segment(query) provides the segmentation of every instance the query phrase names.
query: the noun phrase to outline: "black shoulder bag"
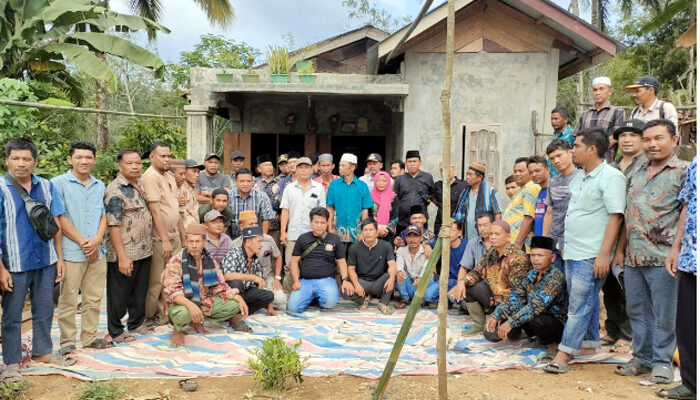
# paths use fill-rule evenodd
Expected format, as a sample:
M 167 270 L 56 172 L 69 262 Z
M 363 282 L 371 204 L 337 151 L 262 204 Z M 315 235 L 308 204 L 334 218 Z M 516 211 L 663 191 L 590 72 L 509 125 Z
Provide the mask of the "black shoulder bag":
M 45 242 L 47 242 L 53 238 L 59 230 L 54 218 L 51 214 L 49 207 L 37 200 L 31 198 L 25 189 L 21 187 L 10 173 L 6 173 L 5 177 L 13 186 L 23 199 L 30 223 L 34 229 Z

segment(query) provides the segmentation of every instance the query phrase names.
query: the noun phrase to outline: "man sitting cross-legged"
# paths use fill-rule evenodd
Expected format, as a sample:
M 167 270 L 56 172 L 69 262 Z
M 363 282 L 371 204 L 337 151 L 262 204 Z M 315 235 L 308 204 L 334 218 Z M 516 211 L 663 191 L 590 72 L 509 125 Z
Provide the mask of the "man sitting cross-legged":
M 229 288 L 218 265 L 205 249 L 206 226 L 199 224 L 191 224 L 186 229 L 186 248 L 172 257 L 166 265 L 161 277 L 161 281 L 166 298 L 165 310 L 174 328 L 171 341 L 173 346 L 184 346 L 184 334 L 182 330 L 188 323 L 199 333 L 206 333 L 203 326 L 204 318 L 220 323 L 227 321 L 233 324 L 235 318 L 240 319 L 248 315 L 248 307 L 237 289 Z
M 354 295 L 343 294 L 344 299 L 351 300 L 358 304 L 360 310 L 367 310 L 372 296 L 377 296 L 380 300 L 377 308 L 385 315 L 392 314 L 389 305 L 394 288 L 396 276 L 396 264 L 392 244 L 378 239 L 378 224 L 373 218 L 367 218 L 361 222 L 362 239 L 357 242 L 350 248 L 348 259 L 348 276 L 354 287 Z
M 295 243 L 290 264 L 290 270 L 292 277 L 292 289 L 287 304 L 287 311 L 298 313 L 303 312 L 314 299 L 318 298 L 320 307 L 327 309 L 336 307 L 339 299 L 338 285 L 335 280 L 336 266 L 342 280 L 342 291 L 350 295 L 354 294 L 354 288 L 348 277 L 345 255 L 345 247 L 339 236 L 326 231 L 328 224 L 329 213 L 324 207 L 314 207 L 309 214 L 312 231 L 301 234 Z
M 566 283 L 564 274 L 558 269 L 552 267 L 556 258 L 556 241 L 550 237 L 536 236 L 531 239 L 531 249 L 530 260 L 534 268 L 526 275 L 521 284 L 512 290 L 507 300 L 503 301 L 493 312 L 487 322 L 484 331 L 484 336 L 491 341 L 499 341 L 506 338 L 519 337 L 521 329 L 530 337 L 537 337 L 540 344 L 548 346 L 548 353 L 553 358 L 562 335 L 567 316 L 568 295 L 566 291 Z
M 248 307 L 251 314 L 262 308 L 266 308 L 268 315 L 276 315 L 272 303 L 274 295 L 271 291 L 265 290 L 266 284 L 258 255 L 262 249 L 263 239 L 262 227 L 253 226 L 242 229 L 243 247 L 234 247 L 229 250 L 222 263 L 222 271 L 229 286 L 240 291 Z M 240 331 L 248 332 L 252 330 L 241 318 L 237 318 L 233 328 Z
M 420 279 L 427 265 L 428 258 L 426 255 L 423 244 L 422 228 L 415 225 L 409 225 L 403 232 L 407 242 L 406 246 L 399 247 L 396 253 L 396 264 L 397 272 L 396 285 L 400 295 L 401 299 L 396 305 L 397 308 L 405 308 L 406 304 L 411 301 L 415 294 Z M 430 279 L 428 288 L 439 285 L 437 281 Z

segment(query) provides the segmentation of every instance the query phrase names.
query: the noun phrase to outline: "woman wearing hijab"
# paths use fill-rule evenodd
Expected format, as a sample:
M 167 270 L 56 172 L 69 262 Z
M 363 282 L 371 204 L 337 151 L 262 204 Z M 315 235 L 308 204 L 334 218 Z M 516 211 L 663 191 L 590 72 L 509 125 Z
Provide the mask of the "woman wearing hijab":
M 398 219 L 398 199 L 392 190 L 390 184 L 390 175 L 384 171 L 379 171 L 374 177 L 374 186 L 371 192 L 371 196 L 374 203 L 372 213 L 378 224 L 379 236 L 382 239 L 392 243 L 395 236 Z

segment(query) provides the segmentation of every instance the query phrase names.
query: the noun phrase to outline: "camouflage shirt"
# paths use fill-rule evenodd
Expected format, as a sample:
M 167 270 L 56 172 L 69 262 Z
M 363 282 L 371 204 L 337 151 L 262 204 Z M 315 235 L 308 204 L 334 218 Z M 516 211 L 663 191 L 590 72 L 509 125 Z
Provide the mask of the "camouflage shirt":
M 687 166 L 687 162 L 679 160 L 674 154 L 661 169 L 652 177 L 648 176 L 649 161 L 645 163 L 630 176 L 628 182 L 625 218 L 628 240 L 626 265 L 634 266 L 662 266 L 673 242 L 677 230 L 682 203 L 677 200 L 684 181 Z

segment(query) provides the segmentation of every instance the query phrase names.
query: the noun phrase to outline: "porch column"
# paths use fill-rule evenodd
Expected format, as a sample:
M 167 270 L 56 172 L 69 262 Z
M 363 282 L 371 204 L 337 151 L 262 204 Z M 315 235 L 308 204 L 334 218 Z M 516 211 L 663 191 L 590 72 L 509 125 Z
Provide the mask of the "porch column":
M 188 105 L 184 107 L 186 112 L 187 120 L 187 158 L 202 162 L 207 154 L 213 151 L 214 146 L 213 109 L 207 106 L 193 105 Z

